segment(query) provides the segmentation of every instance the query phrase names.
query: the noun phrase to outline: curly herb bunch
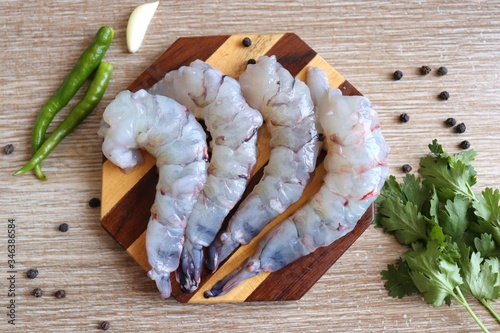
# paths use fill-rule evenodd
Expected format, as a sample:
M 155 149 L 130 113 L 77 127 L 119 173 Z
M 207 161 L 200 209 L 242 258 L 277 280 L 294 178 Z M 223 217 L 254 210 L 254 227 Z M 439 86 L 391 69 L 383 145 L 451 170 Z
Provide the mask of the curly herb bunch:
M 500 191 L 487 188 L 477 197 L 471 189 L 476 182 L 476 173 L 471 164 L 477 154 L 473 150 L 463 151 L 453 155 L 447 154 L 435 139 L 429 147 L 431 153 L 420 160 L 420 179 L 411 174 L 405 176 L 402 183 L 398 183 L 394 176 L 389 176 L 376 203 L 378 209 L 374 223 L 386 232 L 394 235 L 398 242 L 409 247 L 395 265 L 388 265 L 388 269 L 380 272 L 390 296 L 399 298 L 418 293 L 422 294 L 426 302 L 437 307 L 454 299 L 465 308 L 485 333 L 489 331 L 471 309 L 465 297 L 471 295 L 481 302 L 500 323 L 500 316 L 489 303 L 500 298 Z

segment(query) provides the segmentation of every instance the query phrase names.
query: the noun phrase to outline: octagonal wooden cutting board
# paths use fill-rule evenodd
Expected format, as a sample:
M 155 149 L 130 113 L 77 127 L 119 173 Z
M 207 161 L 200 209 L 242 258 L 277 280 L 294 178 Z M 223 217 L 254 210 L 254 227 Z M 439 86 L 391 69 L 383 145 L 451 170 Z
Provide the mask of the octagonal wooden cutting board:
M 262 55 L 276 55 L 278 61 L 293 74 L 305 82 L 307 66 L 318 66 L 328 73 L 331 86 L 340 88 L 344 95 L 359 95 L 360 93 L 303 41 L 293 33 L 263 35 L 236 35 L 180 38 L 169 48 L 127 88 L 132 91 L 150 87 L 164 76 L 167 72 L 188 64 L 197 59 L 202 59 L 227 75 L 237 78 L 245 70 L 248 59 L 256 59 Z M 354 230 L 328 247 L 322 248 L 275 273 L 263 273 L 245 282 L 226 295 L 208 299 L 203 298 L 203 292 L 231 271 L 240 265 L 244 259 L 253 253 L 263 234 L 297 210 L 320 188 L 325 172 L 321 155 L 311 181 L 300 200 L 278 217 L 251 243 L 238 249 L 224 262 L 215 273 L 204 271 L 200 287 L 195 293 L 185 294 L 181 292 L 173 274 L 171 275 L 173 291 L 171 295 L 181 302 L 228 302 L 294 300 L 300 299 L 362 233 L 370 224 L 373 218 L 373 205 L 363 216 Z M 103 166 L 101 225 L 129 254 L 145 270 L 150 270 L 145 249 L 145 232 L 150 214 L 150 208 L 154 200 L 155 188 L 158 178 L 155 165 L 155 159 L 144 151 L 145 162 L 126 175 L 109 161 L 105 160 Z M 244 197 L 259 180 L 269 157 L 269 135 L 263 126 L 258 134 L 259 157 L 250 182 Z M 242 42 L 244 37 L 249 37 L 252 41 L 251 47 L 243 47 Z

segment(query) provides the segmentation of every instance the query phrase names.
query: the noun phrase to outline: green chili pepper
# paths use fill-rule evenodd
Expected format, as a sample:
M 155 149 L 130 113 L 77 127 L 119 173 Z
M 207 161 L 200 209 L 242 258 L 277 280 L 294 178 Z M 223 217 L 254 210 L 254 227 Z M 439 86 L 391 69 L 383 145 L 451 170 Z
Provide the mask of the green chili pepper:
M 110 45 L 114 35 L 113 29 L 107 26 L 103 26 L 98 31 L 92 44 L 84 51 L 71 71 L 58 89 L 42 108 L 36 120 L 32 133 L 32 154 L 34 155 L 43 143 L 45 139 L 46 130 L 55 116 L 72 98 L 89 77 L 95 70 L 101 61 Z M 38 179 L 47 179 L 43 173 L 40 165 L 35 166 L 35 173 Z
M 101 100 L 109 82 L 112 70 L 112 65 L 105 62 L 101 62 L 95 74 L 94 78 L 90 84 L 83 98 L 68 115 L 64 121 L 58 126 L 32 157 L 30 161 L 23 167 L 12 175 L 16 176 L 24 173 L 34 168 L 49 155 L 52 150 L 70 133 L 92 112 Z

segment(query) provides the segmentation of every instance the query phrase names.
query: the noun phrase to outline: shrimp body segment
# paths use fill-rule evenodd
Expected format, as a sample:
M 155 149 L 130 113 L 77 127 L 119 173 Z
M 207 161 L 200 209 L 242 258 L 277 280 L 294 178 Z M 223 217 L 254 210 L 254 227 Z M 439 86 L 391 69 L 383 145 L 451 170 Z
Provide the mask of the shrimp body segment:
M 167 97 L 152 95 L 142 89 L 134 93 L 127 91 L 120 92 L 104 111 L 103 118 L 99 133 L 104 138 L 102 150 L 107 159 L 124 170 L 129 170 L 140 162 L 140 147 L 155 156 L 159 175 L 155 198 L 146 232 L 146 247 L 149 263 L 152 268 L 148 273 L 149 278 L 154 279 L 163 299 L 171 295 L 170 274 L 177 269 L 184 240 L 184 232 L 188 216 L 191 212 L 196 200 L 206 181 L 208 161 L 206 135 L 202 127 L 185 107 Z
M 209 297 L 225 294 L 240 282 L 261 272 L 273 272 L 282 268 L 295 260 L 308 254 L 320 247 L 329 245 L 352 230 L 363 214 L 379 194 L 389 171 L 387 157 L 389 149 L 385 142 L 380 130 L 377 114 L 366 97 L 356 96 L 342 96 L 340 90 L 329 88 L 326 74 L 319 68 L 309 68 L 307 82 L 318 113 L 328 149 L 325 161 L 326 175 L 322 186 L 309 202 L 290 217 L 274 228 L 263 238 L 255 254 L 246 260 L 241 267 L 214 285 L 215 286 L 204 294 Z
M 203 266 L 203 248 L 210 245 L 220 228 L 225 217 L 240 199 L 245 189 L 257 159 L 257 132 L 263 121 L 259 112 L 249 106 L 243 97 L 239 83 L 235 80 L 200 60 L 196 60 L 188 66 L 183 66 L 176 70 L 170 72 L 150 89 L 151 93 L 167 96 L 186 106 L 199 119 L 204 120 L 206 127 L 212 138 L 210 143 L 211 157 L 205 187 L 198 197 L 186 227 L 186 239 L 181 258 L 181 263 L 176 275 L 182 290 L 189 293 L 197 289 Z
M 300 198 L 316 165 L 316 161 L 321 145 L 314 105 L 307 85 L 294 77 L 278 63 L 275 56 L 261 56 L 255 65 L 249 65 L 239 79 L 243 94 L 250 106 L 259 110 L 262 114 L 267 128 L 271 136 L 270 146 L 271 150 L 269 161 L 264 170 L 263 176 L 246 199 L 241 203 L 237 211 L 230 221 L 226 230 L 220 233 L 209 248 L 208 268 L 213 270 L 241 244 L 247 244 L 270 222 Z

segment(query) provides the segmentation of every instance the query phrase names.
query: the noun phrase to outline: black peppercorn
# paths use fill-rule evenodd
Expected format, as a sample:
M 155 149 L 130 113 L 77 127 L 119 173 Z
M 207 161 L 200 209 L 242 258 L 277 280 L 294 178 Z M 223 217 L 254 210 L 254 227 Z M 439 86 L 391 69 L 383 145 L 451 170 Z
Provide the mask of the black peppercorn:
M 430 73 L 431 72 L 431 68 L 428 66 L 423 66 L 420 68 L 420 72 L 422 75 L 426 75 Z
M 100 207 L 101 203 L 100 199 L 96 198 L 93 198 L 89 200 L 89 206 L 93 208 L 95 208 Z
M 401 117 L 399 117 L 401 122 L 406 123 L 410 120 L 410 116 L 406 113 L 404 113 L 399 116 Z
M 437 96 L 442 100 L 448 100 L 450 96 L 450 95 L 447 91 L 443 91 Z
M 246 62 L 249 64 L 256 64 L 256 60 L 252 58 L 253 59 L 250 59 Z
M 402 171 L 405 173 L 410 173 L 408 172 L 412 171 L 412 167 L 408 164 L 404 164 L 402 167 Z
M 465 150 L 470 148 L 470 142 L 466 140 L 465 140 L 460 143 L 460 147 Z
M 66 223 L 62 223 L 61 225 L 60 223 L 59 230 L 62 232 L 67 232 L 69 229 L 69 225 Z
M 56 290 L 55 297 L 59 299 L 67 297 L 66 296 L 65 290 L 58 290 L 57 292 Z
M 33 291 L 33 296 L 38 297 L 36 298 L 42 297 L 43 293 L 42 289 L 38 288 L 35 288 Z
M 403 72 L 399 70 L 396 70 L 393 74 L 394 81 L 395 80 L 399 80 L 403 78 Z
M 439 69 L 437 71 L 438 74 L 442 76 L 446 75 L 448 72 L 448 71 L 447 67 L 439 67 Z
M 251 46 L 252 42 L 250 38 L 249 37 L 245 37 L 242 41 L 243 46 L 247 47 Z
M 448 118 L 447 120 L 446 118 L 445 124 L 450 127 L 452 127 L 456 125 L 456 120 L 453 118 Z
M 12 144 L 8 144 L 4 147 L 4 151 L 5 155 L 9 155 L 13 153 L 14 151 L 14 145 Z
M 29 269 L 27 272 L 27 277 L 30 279 L 35 279 L 38 275 L 38 270 L 36 269 Z
M 455 128 L 456 128 L 456 132 L 459 133 L 464 133 L 466 130 L 466 125 L 463 123 L 458 124 Z
M 109 330 L 111 325 L 110 324 L 108 321 L 103 321 L 100 325 L 101 330 L 105 331 Z

